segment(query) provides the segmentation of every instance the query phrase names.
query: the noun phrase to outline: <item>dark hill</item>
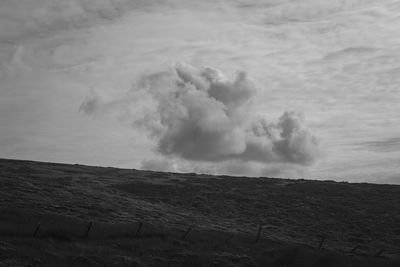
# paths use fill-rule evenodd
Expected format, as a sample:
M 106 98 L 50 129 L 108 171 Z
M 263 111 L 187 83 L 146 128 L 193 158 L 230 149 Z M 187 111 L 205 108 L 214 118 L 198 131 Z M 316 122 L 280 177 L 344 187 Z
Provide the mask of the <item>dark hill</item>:
M 295 180 L 272 178 L 254 178 L 168 173 L 111 168 L 0 159 L 0 266 L 310 266 L 400 266 L 398 259 L 400 252 L 400 185 L 361 184 L 327 181 Z M 258 230 L 261 237 L 257 240 Z

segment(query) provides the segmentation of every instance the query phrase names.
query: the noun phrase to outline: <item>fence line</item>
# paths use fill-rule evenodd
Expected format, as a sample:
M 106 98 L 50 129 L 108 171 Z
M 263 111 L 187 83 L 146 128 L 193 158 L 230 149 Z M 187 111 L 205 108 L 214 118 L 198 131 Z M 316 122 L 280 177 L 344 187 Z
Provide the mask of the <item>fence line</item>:
M 84 233 L 81 237 L 85 239 L 88 239 L 91 231 L 94 225 L 94 221 L 90 221 L 87 225 Z M 144 222 L 140 221 L 136 229 L 134 237 L 139 238 L 143 229 L 143 223 Z M 39 236 L 39 232 L 42 228 L 42 222 L 38 222 L 32 235 L 35 238 Z M 264 225 L 259 225 L 255 241 L 256 244 L 260 241 Z M 182 241 L 188 238 L 190 232 L 193 230 L 194 226 L 188 226 L 188 227 L 181 237 Z M 322 249 L 324 246 L 328 237 L 325 234 L 321 239 L 316 249 Z M 375 258 L 381 257 L 386 250 L 382 249 L 370 256 L 377 257 Z M 228 243 L 235 237 L 235 233 L 231 233 L 224 241 L 224 243 Z M 357 250 L 362 246 L 358 244 L 351 249 L 348 253 L 355 254 Z M 247 232 L 242 233 L 249 234 L 248 230 Z

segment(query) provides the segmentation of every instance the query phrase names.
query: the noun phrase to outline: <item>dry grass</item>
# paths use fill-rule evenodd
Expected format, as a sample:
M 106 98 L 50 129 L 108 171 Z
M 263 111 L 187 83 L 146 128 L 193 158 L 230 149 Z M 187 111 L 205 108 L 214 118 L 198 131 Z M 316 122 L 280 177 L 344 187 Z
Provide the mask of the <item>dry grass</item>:
M 0 266 L 287 266 L 294 267 L 341 266 L 400 266 L 398 258 L 400 247 L 398 206 L 400 202 L 400 190 L 398 186 L 285 180 L 279 179 L 254 179 L 227 177 L 218 178 L 202 175 L 174 174 L 72 165 L 0 160 Z M 255 242 L 259 224 L 264 224 L 259 242 Z M 323 235 L 327 237 L 322 249 L 316 249 Z M 143 222 L 140 233 L 136 235 L 139 222 Z M 356 244 L 361 245 L 352 253 L 348 253 Z M 378 257 L 373 256 L 381 249 L 385 251 Z M 89 222 L 94 222 L 86 238 Z M 33 236 L 40 221 L 39 231 Z M 188 227 L 192 228 L 183 239 Z

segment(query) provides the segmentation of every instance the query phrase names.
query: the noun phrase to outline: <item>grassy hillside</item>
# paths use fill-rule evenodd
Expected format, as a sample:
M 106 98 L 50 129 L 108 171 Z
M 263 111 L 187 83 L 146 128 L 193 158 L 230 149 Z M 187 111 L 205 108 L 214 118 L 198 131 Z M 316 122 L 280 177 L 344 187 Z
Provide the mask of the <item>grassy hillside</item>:
M 340 183 L 329 181 L 294 180 L 270 178 L 254 178 L 167 173 L 121 169 L 0 159 L 0 266 L 399 266 L 400 244 L 400 186 L 388 185 Z

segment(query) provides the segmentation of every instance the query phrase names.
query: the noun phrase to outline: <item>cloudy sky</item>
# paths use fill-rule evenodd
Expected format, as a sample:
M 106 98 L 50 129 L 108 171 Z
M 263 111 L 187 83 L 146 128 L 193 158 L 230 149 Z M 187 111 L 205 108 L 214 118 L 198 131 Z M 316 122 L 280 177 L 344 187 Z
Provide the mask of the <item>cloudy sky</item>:
M 224 0 L 218 1 L 166 0 L 20 0 L 2 0 L 0 4 L 0 157 L 159 170 L 261 176 L 344 180 L 361 182 L 400 183 L 400 1 L 340 0 Z

